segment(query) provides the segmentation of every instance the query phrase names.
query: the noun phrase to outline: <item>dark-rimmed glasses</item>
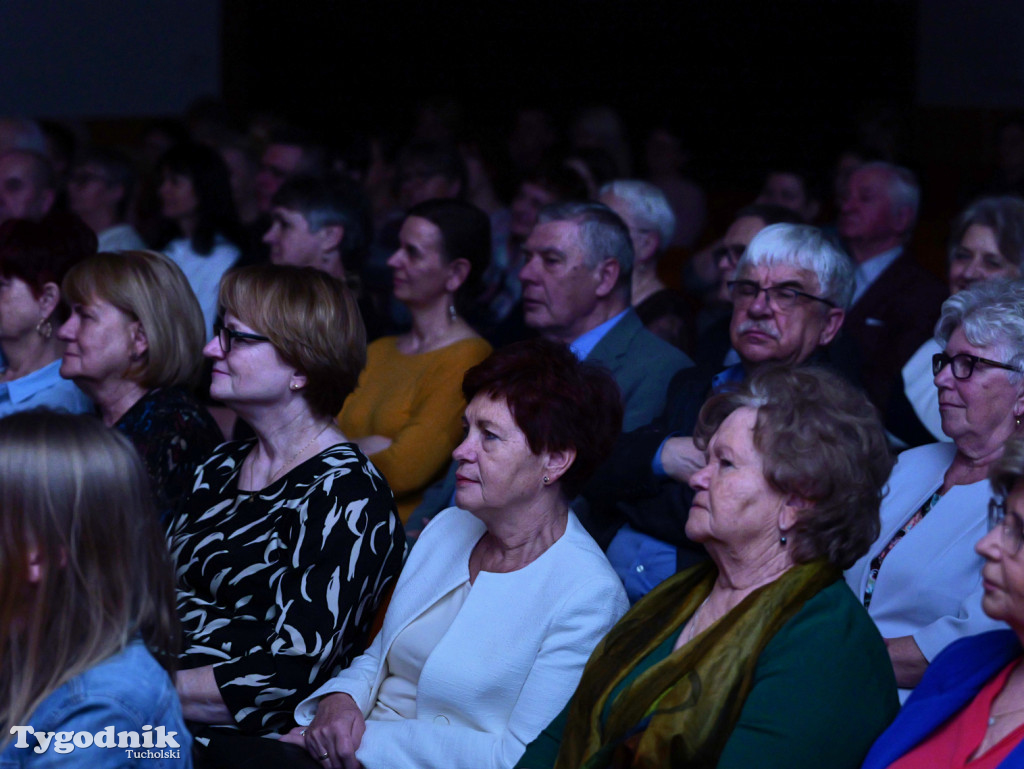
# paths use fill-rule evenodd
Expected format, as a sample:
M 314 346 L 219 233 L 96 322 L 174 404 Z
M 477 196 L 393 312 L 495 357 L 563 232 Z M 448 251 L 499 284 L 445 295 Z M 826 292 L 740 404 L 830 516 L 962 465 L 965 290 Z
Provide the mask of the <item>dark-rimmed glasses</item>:
M 1010 365 L 978 356 L 962 353 L 950 356 L 942 352 L 933 355 L 932 362 L 933 375 L 937 376 L 946 365 L 950 363 L 953 377 L 959 380 L 966 380 L 970 378 L 978 361 L 990 366 L 1012 371 L 1018 371 L 1018 369 Z
M 230 352 L 233 339 L 238 339 L 255 342 L 270 342 L 269 337 L 248 332 L 239 331 L 228 328 L 220 323 L 216 323 L 213 330 L 218 337 L 222 351 L 226 354 Z
M 745 280 L 737 280 L 726 283 L 732 300 L 736 304 L 748 304 L 754 302 L 759 294 L 763 291 L 766 296 L 766 301 L 780 311 L 787 311 L 792 309 L 802 300 L 813 300 L 834 308 L 836 305 L 831 300 L 810 294 L 792 287 L 783 285 L 764 287 L 753 281 Z
M 1001 527 L 1001 546 L 1004 552 L 1010 555 L 1015 555 L 1019 552 L 1024 541 L 1024 521 L 1015 513 L 1006 514 L 1005 499 L 998 497 L 994 497 L 989 500 L 988 511 L 988 522 L 989 532 L 997 527 Z

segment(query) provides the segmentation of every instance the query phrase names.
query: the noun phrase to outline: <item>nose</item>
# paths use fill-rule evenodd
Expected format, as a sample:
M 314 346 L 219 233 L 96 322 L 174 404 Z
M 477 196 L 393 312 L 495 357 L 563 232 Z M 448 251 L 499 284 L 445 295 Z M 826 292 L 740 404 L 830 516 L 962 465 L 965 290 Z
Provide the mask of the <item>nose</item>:
M 1001 525 L 997 525 L 983 536 L 975 545 L 975 551 L 983 557 L 989 560 L 999 560 L 1002 555 L 1001 542 Z
M 59 340 L 66 341 L 73 341 L 74 338 L 77 321 L 73 313 L 64 323 L 60 325 L 56 332 Z
M 934 384 L 938 387 L 951 387 L 954 380 L 952 373 L 952 363 L 950 362 L 945 365 L 938 373 L 934 375 Z
M 981 260 L 977 258 L 972 258 L 964 271 L 963 276 L 967 281 L 972 282 L 985 278 L 984 269 L 983 271 Z
M 215 335 L 204 347 L 202 352 L 204 356 L 213 359 L 221 359 L 225 357 L 225 354 L 221 346 L 219 336 Z
M 706 465 L 692 474 L 689 481 L 690 487 L 695 491 L 700 491 L 708 489 L 708 481 L 710 473 L 710 465 L 706 463 Z
M 398 267 L 402 257 L 402 250 L 401 248 L 397 250 L 387 259 L 386 264 L 389 268 L 394 269 Z
M 272 245 L 277 239 L 280 228 L 278 222 L 273 222 L 262 238 L 262 242 Z
M 453 460 L 459 463 L 469 461 L 472 454 L 470 442 L 472 441 L 468 434 L 452 452 L 452 456 Z
M 532 283 L 536 282 L 536 273 L 537 269 L 536 264 L 538 257 L 534 256 L 529 256 L 519 272 L 519 279 L 521 283 Z
M 768 299 L 768 295 L 766 291 L 761 291 L 747 304 L 747 314 L 757 317 L 763 317 L 771 314 L 772 309 Z

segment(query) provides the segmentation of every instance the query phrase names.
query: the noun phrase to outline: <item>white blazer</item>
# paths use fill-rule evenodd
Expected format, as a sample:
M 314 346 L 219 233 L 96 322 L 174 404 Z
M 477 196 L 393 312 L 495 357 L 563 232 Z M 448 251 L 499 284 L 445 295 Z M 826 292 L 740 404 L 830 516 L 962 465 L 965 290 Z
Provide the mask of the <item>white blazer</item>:
M 356 758 L 368 769 L 479 769 L 512 767 L 532 741 L 564 707 L 575 690 L 591 651 L 629 606 L 623 586 L 598 546 L 570 511 L 566 533 L 528 567 L 509 573 L 480 572 L 450 628 L 427 658 L 418 683 L 415 720 L 368 721 Z M 387 675 L 386 657 L 396 635 L 440 598 L 469 579 L 469 554 L 485 531 L 484 524 L 465 510 L 450 508 L 439 514 L 424 530 L 404 567 L 380 632 L 364 654 L 297 706 L 296 722 L 306 725 L 313 720 L 318 698 L 336 691 L 350 694 L 366 716 L 374 706 L 380 684 Z
M 882 562 L 868 611 L 885 639 L 911 635 L 929 662 L 954 639 L 1006 626 L 985 615 L 981 607 L 982 589 L 980 572 L 984 561 L 974 550 L 975 543 L 987 533 L 987 506 L 991 493 L 988 480 L 952 487 L 935 506 L 901 541 Z M 952 443 L 936 443 L 902 452 L 891 476 L 881 507 L 881 534 L 865 556 L 845 573 L 845 579 L 859 600 L 863 599 L 872 560 L 891 540 L 894 535 L 939 488 L 957 450 Z

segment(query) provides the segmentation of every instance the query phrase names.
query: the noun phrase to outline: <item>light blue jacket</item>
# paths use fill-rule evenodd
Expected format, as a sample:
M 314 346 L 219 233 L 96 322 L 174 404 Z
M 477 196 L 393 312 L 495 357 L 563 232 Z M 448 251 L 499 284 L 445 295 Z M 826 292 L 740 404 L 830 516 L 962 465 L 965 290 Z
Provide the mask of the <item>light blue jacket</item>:
M 107 769 L 126 767 L 145 767 L 149 769 L 188 769 L 192 767 L 191 748 L 192 739 L 185 725 L 176 691 L 170 678 L 141 642 L 136 640 L 124 650 L 64 684 L 43 701 L 25 724 L 14 724 L 10 739 L 0 756 L 0 769 L 23 767 L 34 769 Z M 80 747 L 73 741 L 90 742 L 105 731 L 104 742 L 118 743 L 121 733 L 138 732 L 138 748 L 133 745 L 131 735 L 125 734 L 121 740 L 127 747 Z M 46 743 L 46 749 L 37 753 L 42 743 Z M 47 733 L 55 733 L 48 741 Z

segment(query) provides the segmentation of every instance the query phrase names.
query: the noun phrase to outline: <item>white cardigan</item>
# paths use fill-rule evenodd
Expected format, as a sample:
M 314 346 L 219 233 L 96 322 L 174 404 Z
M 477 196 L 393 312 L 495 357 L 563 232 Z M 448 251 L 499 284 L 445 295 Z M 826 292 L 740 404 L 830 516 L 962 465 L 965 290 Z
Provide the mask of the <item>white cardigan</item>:
M 892 550 L 881 566 L 868 611 L 885 639 L 911 635 L 929 662 L 954 639 L 1006 626 L 985 615 L 981 607 L 982 589 L 980 572 L 984 561 L 974 550 L 975 543 L 987 533 L 987 505 L 991 492 L 988 480 L 950 488 L 935 506 Z M 952 443 L 936 443 L 902 452 L 890 477 L 888 490 L 881 504 L 881 533 L 866 555 L 844 574 L 847 582 L 862 602 L 872 560 L 891 540 L 894 535 L 940 486 L 957 450 Z
M 566 533 L 529 566 L 511 573 L 480 572 L 454 622 L 423 664 L 416 700 L 417 718 L 398 721 L 369 720 L 356 757 L 368 769 L 460 769 L 512 768 L 530 743 L 564 707 L 575 690 L 591 651 L 629 606 L 621 583 L 598 546 L 570 511 Z M 465 510 L 450 508 L 439 514 L 423 531 L 399 579 L 380 632 L 364 654 L 297 706 L 296 722 L 310 724 L 319 698 L 334 691 L 350 693 L 366 717 L 375 705 L 378 688 L 387 674 L 386 657 L 396 635 L 440 598 L 469 578 L 469 554 L 485 531 L 484 524 Z

